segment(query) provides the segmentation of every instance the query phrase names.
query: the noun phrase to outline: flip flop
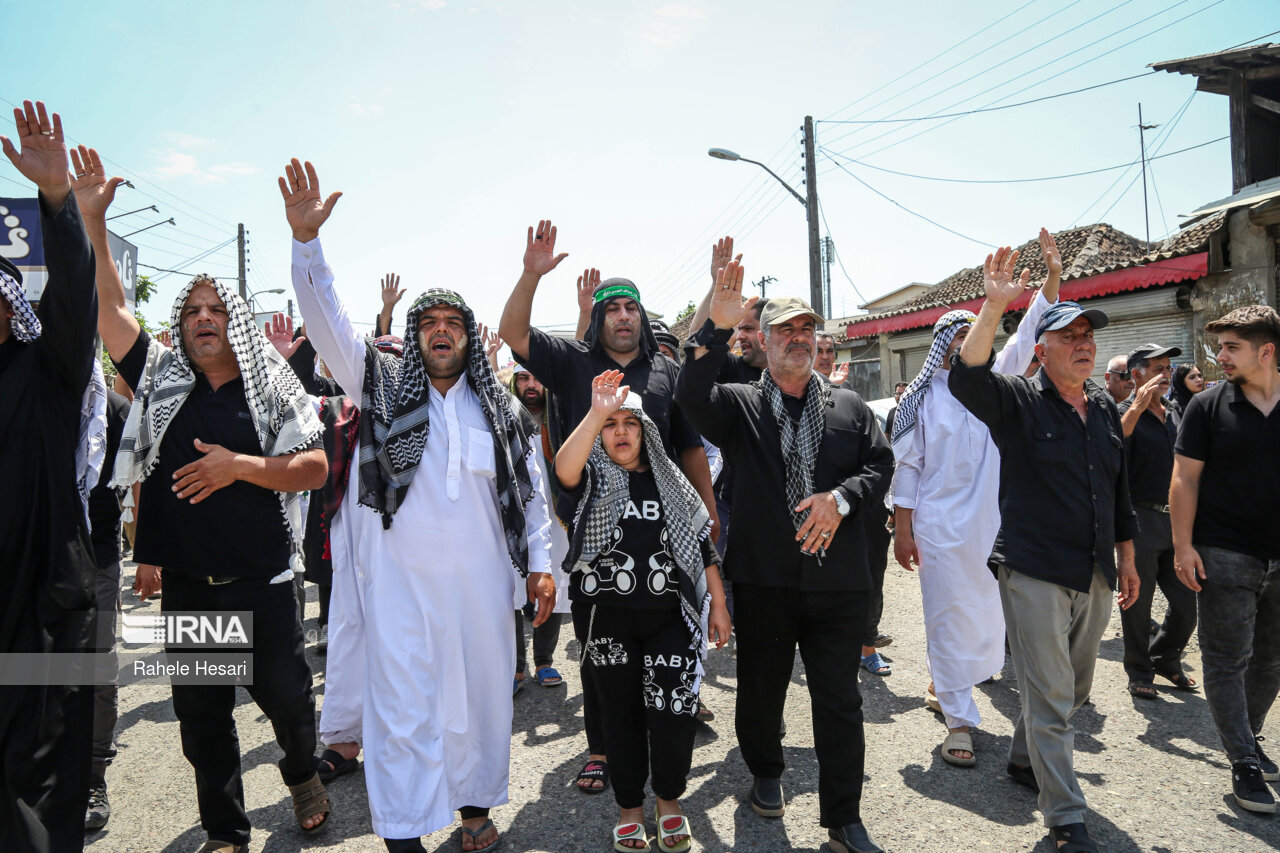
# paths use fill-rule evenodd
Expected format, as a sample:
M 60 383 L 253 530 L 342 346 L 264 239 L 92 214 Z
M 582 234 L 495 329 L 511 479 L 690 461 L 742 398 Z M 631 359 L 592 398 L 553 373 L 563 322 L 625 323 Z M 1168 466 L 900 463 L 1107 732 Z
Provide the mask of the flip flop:
M 872 654 L 861 657 L 861 666 L 870 673 L 882 677 L 891 675 L 892 671 L 890 665 L 884 661 L 878 652 L 873 652 Z
M 490 819 L 485 821 L 481 826 L 474 830 L 469 829 L 465 825 L 461 827 L 462 832 L 470 836 L 474 844 L 478 836 L 494 828 L 493 821 Z M 500 834 L 499 837 L 489 844 L 483 847 L 475 847 L 470 851 L 466 851 L 466 853 L 487 853 L 496 849 L 501 845 L 502 837 Z
M 1171 682 L 1175 689 L 1189 692 L 1193 692 L 1197 691 L 1198 687 L 1197 683 L 1183 672 L 1180 671 L 1172 675 L 1161 672 L 1154 673 Z
M 1151 682 L 1137 681 L 1130 681 L 1127 688 L 1131 696 L 1138 698 L 1149 700 L 1155 700 L 1159 698 L 1157 691 Z
M 976 765 L 976 753 L 974 749 L 971 734 L 967 732 L 950 732 L 944 740 L 940 748 L 940 753 L 943 760 L 956 766 L 969 768 Z M 952 754 L 952 750 L 968 752 L 971 757 L 965 758 Z
M 554 668 L 550 666 L 538 668 L 535 674 L 535 679 L 540 686 L 545 687 L 550 687 L 562 685 L 564 681 L 560 673 Z
M 523 687 L 526 679 L 518 678 L 513 678 L 513 696 L 519 693 Z
M 583 767 L 576 778 L 575 785 L 581 793 L 588 795 L 597 795 L 608 789 L 610 782 L 608 766 L 605 761 L 589 760 Z M 600 788 L 596 788 L 589 785 L 584 787 L 578 783 L 585 779 L 592 781 L 600 780 L 602 784 Z
M 357 757 L 347 759 L 338 751 L 331 749 L 326 749 L 316 760 L 316 770 L 321 782 L 328 782 L 333 779 L 352 772 L 358 768 L 360 763 Z

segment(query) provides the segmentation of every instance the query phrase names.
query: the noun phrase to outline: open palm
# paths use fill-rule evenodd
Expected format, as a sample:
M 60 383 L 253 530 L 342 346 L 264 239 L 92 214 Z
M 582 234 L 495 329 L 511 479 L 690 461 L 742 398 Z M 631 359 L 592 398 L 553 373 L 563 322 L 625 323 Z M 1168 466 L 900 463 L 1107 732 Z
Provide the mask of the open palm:
M 1008 304 L 1021 295 L 1028 286 L 1030 275 L 1029 270 L 1024 269 L 1019 279 L 1014 277 L 1014 269 L 1020 253 L 1007 247 L 1002 247 L 993 255 L 988 255 L 984 267 L 984 287 L 987 299 L 1003 304 Z
M 82 145 L 70 151 L 74 174 L 72 186 L 82 216 L 96 218 L 105 217 L 106 212 L 114 198 L 116 190 L 125 180 L 119 177 L 107 178 L 100 158 L 96 150 Z
M 624 375 L 621 371 L 607 370 L 593 379 L 591 407 L 592 411 L 608 416 L 618 410 L 627 398 L 629 391 L 629 386 L 621 384 Z
M 20 146 L 20 150 L 6 137 L 0 137 L 0 146 L 10 161 L 22 175 L 42 189 L 60 186 L 66 188 L 68 172 L 68 155 L 59 114 L 53 113 L 51 119 L 43 102 L 23 101 L 23 108 L 14 107 L 14 120 Z
M 536 229 L 531 226 L 528 230 L 526 250 L 523 261 L 525 270 L 540 276 L 545 275 L 555 269 L 563 259 L 567 257 L 567 253 L 555 254 L 555 245 L 557 237 L 557 230 L 550 220 L 540 220 Z
M 286 175 L 277 179 L 284 200 L 286 217 L 296 239 L 302 242 L 308 242 L 318 236 L 319 229 L 326 222 L 342 193 L 334 192 L 322 201 L 317 173 L 314 167 L 309 161 L 304 164 L 294 157 L 285 169 Z

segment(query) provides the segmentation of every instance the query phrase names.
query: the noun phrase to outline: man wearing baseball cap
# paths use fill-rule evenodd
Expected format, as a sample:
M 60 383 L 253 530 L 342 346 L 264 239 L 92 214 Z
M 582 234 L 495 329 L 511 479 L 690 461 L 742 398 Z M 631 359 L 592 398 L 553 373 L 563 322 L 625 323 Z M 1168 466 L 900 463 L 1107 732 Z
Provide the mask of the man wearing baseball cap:
M 1094 331 L 1108 324 L 1106 313 L 1061 301 L 1048 310 L 1036 327 L 1036 351 L 1042 367 L 1031 379 L 991 372 L 993 336 L 1009 303 L 1023 293 L 1030 271 L 1014 276 L 1018 253 L 1004 247 L 986 260 L 984 271 L 987 298 L 950 371 L 949 388 L 957 400 L 987 425 L 1000 454 L 1000 527 L 989 562 L 996 574 L 1022 701 L 1006 770 L 1017 781 L 1038 791 L 1040 808 L 1054 843 L 1077 853 L 1097 850 L 1083 822 L 1086 802 L 1074 771 L 1072 715 L 1089 697 L 1100 641 L 1110 617 L 1110 590 L 1118 586 L 1120 607 L 1127 608 L 1137 599 L 1139 582 L 1134 563 L 1133 538 L 1138 529 L 1130 503 L 1120 416 L 1109 394 L 1089 380 L 1095 363 Z
M 1127 357 L 1126 369 L 1135 379 L 1135 391 L 1119 404 L 1125 436 L 1130 493 L 1140 527 L 1134 541 L 1135 562 L 1141 584 L 1136 605 L 1121 613 L 1124 642 L 1124 665 L 1129 682 L 1128 689 L 1134 698 L 1158 699 L 1152 676 L 1159 675 L 1181 690 L 1194 690 L 1197 683 L 1182 671 L 1182 654 L 1196 626 L 1196 595 L 1176 578 L 1168 497 L 1173 470 L 1174 450 L 1182 414 L 1177 404 L 1163 398 L 1170 384 L 1171 358 L 1181 355 L 1181 348 L 1148 343 L 1134 349 Z M 1152 601 L 1157 584 L 1168 602 L 1166 618 L 1153 637 L 1149 628 Z
M 822 318 L 799 298 L 771 299 L 760 319 L 767 366 L 756 383 L 716 383 L 734 330 L 758 299 L 742 300 L 743 267 L 734 260 L 718 272 L 717 286 L 708 306 L 709 319 L 688 342 L 675 398 L 703 434 L 719 447 L 735 472 L 732 499 L 736 518 L 729 531 L 725 563 L 733 578 L 738 649 L 738 689 L 735 724 L 742 755 L 755 780 L 748 797 L 752 810 L 764 817 L 781 818 L 786 808 L 780 780 L 785 764 L 779 729 L 797 646 L 805 662 L 812 702 L 821 825 L 828 828 L 830 845 L 838 853 L 880 853 L 861 821 L 860 806 L 865 759 L 862 702 L 858 689 L 859 649 L 867 623 L 872 585 L 865 517 L 870 506 L 882 507 L 892 470 L 892 450 L 869 409 L 855 392 L 833 386 L 814 371 L 815 331 Z

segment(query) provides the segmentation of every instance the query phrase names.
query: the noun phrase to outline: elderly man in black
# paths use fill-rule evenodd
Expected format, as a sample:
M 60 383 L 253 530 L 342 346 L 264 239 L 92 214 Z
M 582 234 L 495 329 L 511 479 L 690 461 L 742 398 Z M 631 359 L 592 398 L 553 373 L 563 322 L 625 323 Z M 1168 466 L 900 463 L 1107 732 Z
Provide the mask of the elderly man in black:
M 1169 388 L 1172 358 L 1181 354 L 1181 349 L 1149 343 L 1136 348 L 1129 354 L 1126 365 L 1135 382 L 1136 390 L 1119 404 L 1128 455 L 1127 465 L 1131 498 L 1140 527 L 1134 541 L 1135 562 L 1142 587 L 1135 605 L 1121 614 L 1125 649 L 1124 662 L 1130 694 L 1139 699 L 1158 699 L 1152 676 L 1159 675 L 1183 690 L 1195 690 L 1196 684 L 1182 669 L 1182 655 L 1196 625 L 1196 597 L 1176 576 L 1168 498 L 1173 469 L 1174 449 L 1181 420 L 1180 406 L 1164 397 Z M 1152 601 L 1158 584 L 1168 603 L 1165 620 L 1153 637 L 1150 628 Z
M 882 502 L 892 471 L 892 451 L 869 409 L 856 393 L 832 386 L 813 371 L 817 314 L 799 299 L 772 299 L 761 317 L 768 366 L 757 383 L 716 385 L 734 327 L 749 313 L 755 300 L 742 301 L 743 269 L 735 260 L 720 270 L 707 321 L 690 341 L 677 385 L 677 401 L 707 438 L 719 447 L 736 472 L 733 488 L 735 522 L 730 531 L 726 559 L 734 580 L 739 669 L 736 728 L 744 759 L 755 778 L 750 797 L 752 809 L 766 817 L 780 817 L 786 809 L 780 779 L 784 766 L 779 726 L 797 644 L 806 666 L 813 709 L 813 726 L 819 767 L 820 821 L 836 851 L 863 853 L 880 851 L 864 829 L 859 812 L 865 753 L 857 672 L 871 586 L 863 511 Z
M 1060 853 L 1086 853 L 1097 850 L 1083 823 L 1086 802 L 1074 772 L 1072 715 L 1089 697 L 1099 645 L 1110 616 L 1110 589 L 1119 584 L 1119 603 L 1125 609 L 1136 600 L 1139 585 L 1132 542 L 1137 526 L 1130 503 L 1120 416 L 1108 393 L 1089 380 L 1095 360 L 1094 330 L 1108 323 L 1104 312 L 1061 301 L 1046 312 L 1036 330 L 1036 352 L 1042 367 L 1031 379 L 991 372 L 993 336 L 1009 303 L 1023 292 L 1030 273 L 1013 276 L 1018 253 L 1003 247 L 984 264 L 986 300 L 952 367 L 948 385 L 955 398 L 987 425 L 1001 456 L 1000 501 L 1002 523 L 990 560 L 997 576 L 1023 706 L 1010 750 L 1009 773 L 1018 781 L 1038 790 L 1040 810 Z

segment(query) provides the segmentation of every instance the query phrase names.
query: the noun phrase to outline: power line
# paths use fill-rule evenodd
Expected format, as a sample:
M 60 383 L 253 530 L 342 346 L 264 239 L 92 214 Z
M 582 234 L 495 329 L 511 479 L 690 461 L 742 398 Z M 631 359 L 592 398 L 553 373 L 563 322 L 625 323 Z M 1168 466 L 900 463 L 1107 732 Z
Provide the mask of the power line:
M 823 153 L 840 169 L 877 195 L 908 213 L 954 235 L 991 249 L 993 244 L 976 239 L 943 225 L 919 213 L 908 208 L 877 189 L 855 174 L 833 158 L 824 149 Z
M 929 176 L 903 172 L 874 165 L 847 155 L 828 151 L 823 147 L 823 153 L 843 159 L 861 166 L 882 172 L 908 178 L 937 182 L 969 184 L 1008 184 L 1031 183 L 1060 180 L 1100 174 L 1119 169 L 1130 169 L 1137 160 L 1102 168 L 1080 172 L 1032 178 L 1006 179 L 970 179 Z M 1177 155 L 1229 139 L 1229 135 L 1156 156 L 1148 157 L 1147 162 Z
M 834 121 L 822 120 L 817 123 L 828 124 L 846 124 L 869 125 L 878 124 L 909 123 L 960 117 L 983 113 L 1000 111 L 1064 97 L 1145 77 L 1158 73 L 1153 69 L 1149 71 L 1102 83 L 1016 103 L 993 107 L 976 109 L 962 112 L 937 114 L 907 118 L 896 118 Z
M 830 246 L 832 253 L 836 258 L 841 269 L 853 290 L 860 300 L 865 303 L 867 301 L 858 288 L 844 266 L 842 260 L 835 248 L 834 240 L 830 240 L 828 245 Z M 823 225 L 827 232 L 829 238 L 832 231 L 825 217 L 825 210 L 819 201 L 818 208 Z

